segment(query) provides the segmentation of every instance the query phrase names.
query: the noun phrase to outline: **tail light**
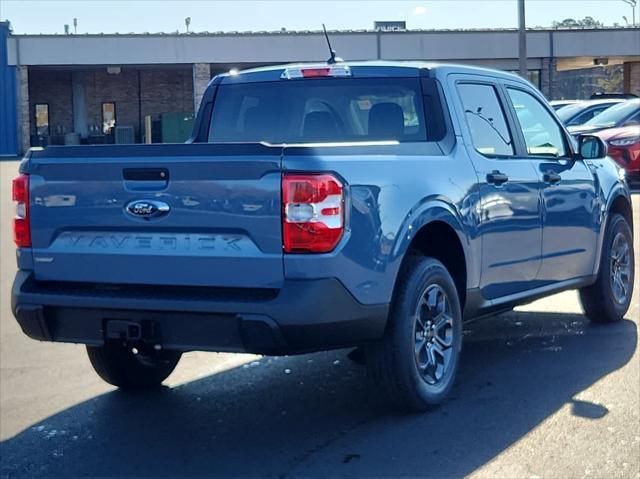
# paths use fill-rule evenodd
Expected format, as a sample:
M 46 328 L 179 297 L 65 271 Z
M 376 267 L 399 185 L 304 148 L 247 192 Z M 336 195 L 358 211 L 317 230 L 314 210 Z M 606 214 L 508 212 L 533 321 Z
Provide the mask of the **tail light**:
M 29 211 L 29 177 L 26 175 L 21 175 L 13 180 L 12 187 L 12 197 L 14 202 L 16 202 L 16 213 L 13 221 L 14 239 L 15 244 L 19 247 L 31 247 L 31 237 Z
M 344 229 L 344 194 L 342 182 L 330 174 L 285 174 L 282 179 L 283 225 L 283 244 L 285 253 L 323 253 L 332 251 L 341 239 Z

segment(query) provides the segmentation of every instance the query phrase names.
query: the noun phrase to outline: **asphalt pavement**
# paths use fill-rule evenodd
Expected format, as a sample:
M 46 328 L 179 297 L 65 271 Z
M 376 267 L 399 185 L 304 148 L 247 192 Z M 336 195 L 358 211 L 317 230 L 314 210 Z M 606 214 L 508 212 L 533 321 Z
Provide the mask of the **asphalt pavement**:
M 125 394 L 102 382 L 92 370 L 82 345 L 39 343 L 24 336 L 10 313 L 9 294 L 15 267 L 11 230 L 10 182 L 18 163 L 0 163 L 0 473 L 1 477 L 137 476 L 278 477 L 387 477 L 392 476 L 518 478 L 619 477 L 640 479 L 640 365 L 638 349 L 639 301 L 637 281 L 632 308 L 623 321 L 613 325 L 592 325 L 582 316 L 575 292 L 567 292 L 531 304 L 514 312 L 467 325 L 459 376 L 447 404 L 424 415 L 396 414 L 366 377 L 365 368 L 350 361 L 345 350 L 282 358 L 196 352 L 186 354 L 165 387 L 150 393 Z M 635 250 L 639 252 L 640 230 L 636 221 Z M 634 211 L 640 211 L 640 196 L 634 195 Z

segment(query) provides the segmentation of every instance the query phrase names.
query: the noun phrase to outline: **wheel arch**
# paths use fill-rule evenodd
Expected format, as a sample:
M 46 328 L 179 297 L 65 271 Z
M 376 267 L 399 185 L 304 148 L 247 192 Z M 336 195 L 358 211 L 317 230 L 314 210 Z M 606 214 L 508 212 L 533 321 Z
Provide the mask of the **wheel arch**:
M 594 267 L 594 278 L 598 275 L 600 267 L 601 259 L 603 252 L 607 226 L 613 214 L 619 214 L 623 216 L 630 226 L 632 237 L 634 233 L 633 222 L 633 213 L 631 200 L 628 194 L 622 189 L 617 189 L 609 196 L 602 220 L 602 225 L 598 239 L 597 246 L 596 259 Z
M 613 214 L 621 214 L 625 218 L 628 223 L 633 235 L 633 213 L 632 209 L 631 200 L 625 195 L 621 193 L 616 194 L 618 195 L 613 196 L 607 209 L 607 214 L 605 224 L 611 216 Z
M 408 257 L 418 254 L 432 257 L 442 262 L 452 276 L 459 296 L 461 309 L 464 309 L 469 276 L 474 267 L 470 263 L 470 242 L 463 227 L 462 222 L 453 207 L 445 204 L 434 204 L 423 209 L 420 214 L 414 216 L 412 221 L 408 221 L 397 244 L 396 255 L 402 259 L 396 275 L 395 283 L 397 284 L 399 273 Z

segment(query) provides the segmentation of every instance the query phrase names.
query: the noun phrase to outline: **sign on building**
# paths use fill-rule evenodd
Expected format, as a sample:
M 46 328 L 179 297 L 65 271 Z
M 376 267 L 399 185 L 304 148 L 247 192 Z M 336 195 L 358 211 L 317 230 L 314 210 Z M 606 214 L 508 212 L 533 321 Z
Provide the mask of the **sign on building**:
M 378 31 L 406 31 L 406 21 L 374 21 L 374 29 Z

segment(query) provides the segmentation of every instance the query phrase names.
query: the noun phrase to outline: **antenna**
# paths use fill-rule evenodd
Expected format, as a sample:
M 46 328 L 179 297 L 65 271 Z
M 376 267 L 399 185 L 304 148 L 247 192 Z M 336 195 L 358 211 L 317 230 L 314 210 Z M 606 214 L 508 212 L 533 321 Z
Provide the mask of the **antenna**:
M 343 61 L 340 57 L 336 57 L 336 53 L 332 48 L 328 34 L 324 23 L 322 25 L 324 34 L 327 42 L 330 53 L 330 57 L 327 61 L 328 64 L 334 64 L 338 62 L 342 62 Z

